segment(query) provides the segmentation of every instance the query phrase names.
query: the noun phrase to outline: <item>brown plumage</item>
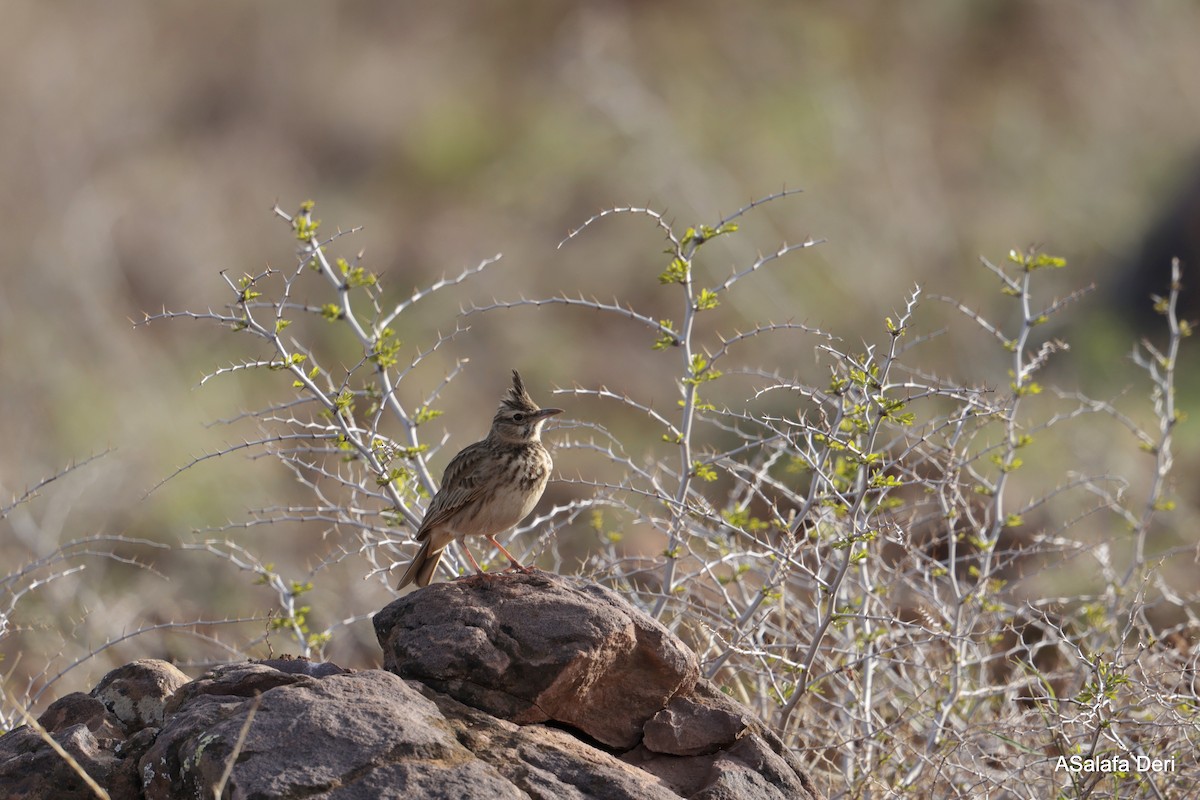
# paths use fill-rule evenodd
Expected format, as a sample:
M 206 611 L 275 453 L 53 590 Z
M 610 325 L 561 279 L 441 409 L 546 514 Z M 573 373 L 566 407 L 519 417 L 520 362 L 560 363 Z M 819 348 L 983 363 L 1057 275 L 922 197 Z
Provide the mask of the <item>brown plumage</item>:
M 533 510 L 544 491 L 552 466 L 551 457 L 541 442 L 541 428 L 546 419 L 563 411 L 557 408 L 539 408 L 526 391 L 519 373 L 514 369 L 512 385 L 499 405 L 486 438 L 463 449 L 447 465 L 440 488 L 431 501 L 415 537 L 422 544 L 397 587 L 402 588 L 412 582 L 421 587 L 429 584 L 445 549 L 451 541 L 458 540 L 477 574 L 484 574 L 463 540 L 466 536 L 481 535 L 511 561 L 511 569 L 528 570 L 495 539 L 496 535 L 513 528 Z

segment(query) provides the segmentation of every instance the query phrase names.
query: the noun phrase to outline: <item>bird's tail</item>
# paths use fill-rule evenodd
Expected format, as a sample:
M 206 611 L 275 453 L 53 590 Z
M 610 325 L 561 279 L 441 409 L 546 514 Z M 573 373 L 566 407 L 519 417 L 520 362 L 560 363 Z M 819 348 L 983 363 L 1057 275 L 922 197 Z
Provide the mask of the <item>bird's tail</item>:
M 445 548 L 444 545 L 436 548 L 431 548 L 431 536 L 422 541 L 421 546 L 398 584 L 397 589 L 402 589 L 414 581 L 418 587 L 423 587 L 429 584 L 437 568 Z

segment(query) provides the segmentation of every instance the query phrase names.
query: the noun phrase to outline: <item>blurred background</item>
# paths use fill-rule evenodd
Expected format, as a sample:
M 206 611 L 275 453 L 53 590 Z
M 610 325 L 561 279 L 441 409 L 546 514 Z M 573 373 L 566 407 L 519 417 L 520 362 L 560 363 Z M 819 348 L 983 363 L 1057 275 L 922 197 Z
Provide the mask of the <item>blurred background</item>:
M 844 338 L 875 340 L 915 284 L 1011 321 L 1014 310 L 978 261 L 1037 243 L 1072 266 L 1048 278 L 1050 295 L 1098 286 L 1056 329 L 1074 348 L 1055 368 L 1064 385 L 1109 398 L 1127 390 L 1131 343 L 1162 325 L 1146 315 L 1150 292 L 1165 288 L 1171 255 L 1194 255 L 1200 222 L 1200 5 L 1165 1 L 763 2 L 749 8 L 718 2 L 262 3 L 7 3 L 0 33 L 0 207 L 6 244 L 0 264 L 0 506 L 70 463 L 107 450 L 106 456 L 54 483 L 0 522 L 0 573 L 10 574 L 77 538 L 109 534 L 173 544 L 266 507 L 303 501 L 303 489 L 273 461 L 234 454 L 205 462 L 147 493 L 179 467 L 244 435 L 210 423 L 278 400 L 282 388 L 267 375 L 200 378 L 258 351 L 217 325 L 179 321 L 134 327 L 147 311 L 220 308 L 229 296 L 221 276 L 294 265 L 295 240 L 270 210 L 314 199 L 326 233 L 362 225 L 343 255 L 359 250 L 395 299 L 500 252 L 504 259 L 460 290 L 418 306 L 400 331 L 413 353 L 460 322 L 471 325 L 414 378 L 413 399 L 433 388 L 460 357 L 472 361 L 441 399 L 448 445 L 434 467 L 483 433 L 510 368 L 521 368 L 536 399 L 550 405 L 553 386 L 607 386 L 669 409 L 677 395 L 646 330 L 588 314 L 518 308 L 457 321 L 460 305 L 568 292 L 630 302 L 655 318 L 674 313 L 655 277 L 664 269 L 661 235 L 645 217 L 608 219 L 558 250 L 560 239 L 602 208 L 633 205 L 661 210 L 680 227 L 714 222 L 753 199 L 790 187 L 804 192 L 750 214 L 740 232 L 707 246 L 702 267 L 715 283 L 786 241 L 825 240 L 762 273 L 722 306 L 724 332 L 762 320 L 807 322 Z M 83 554 L 60 566 L 87 568 L 20 598 L 0 648 L 0 673 L 16 695 L 38 687 L 83 654 L 144 625 L 263 614 L 274 598 L 221 558 L 133 549 L 159 573 Z M 227 534 L 298 579 L 332 546 L 324 528 L 276 526 Z M 960 320 L 960 332 L 937 343 L 938 371 L 968 381 L 1003 374 L 1004 353 Z M 89 685 L 113 664 L 140 657 L 190 658 L 178 635 L 122 641 L 67 674 L 50 695 Z M 315 627 L 370 612 L 392 599 L 386 585 L 357 575 L 336 603 L 314 602 Z M 358 621 L 336 640 L 328 656 L 351 666 L 371 666 L 370 623 Z M 782 368 L 814 362 L 810 346 L 784 342 L 764 360 Z M 1124 458 L 1121 447 L 1083 434 L 1077 448 L 1088 458 Z M 915 321 L 932 332 L 954 316 L 928 301 Z M 235 644 L 263 630 L 262 623 L 211 632 Z M 604 409 L 580 403 L 568 413 L 587 419 Z

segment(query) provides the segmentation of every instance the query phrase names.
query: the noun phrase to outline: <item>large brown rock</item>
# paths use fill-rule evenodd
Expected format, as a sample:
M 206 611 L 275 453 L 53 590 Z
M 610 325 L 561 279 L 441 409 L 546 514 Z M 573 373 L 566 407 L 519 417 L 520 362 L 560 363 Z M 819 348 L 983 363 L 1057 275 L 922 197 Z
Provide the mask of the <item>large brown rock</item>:
M 539 573 L 532 575 L 509 575 L 436 584 L 397 600 L 378 613 L 373 622 L 384 653 L 384 668 L 407 678 L 416 679 L 467 704 L 518 723 L 553 722 L 569 725 L 607 746 L 629 750 L 641 740 L 643 726 L 677 694 L 690 691 L 700 676 L 696 656 L 664 627 L 600 585 L 578 587 L 557 576 Z
M 90 695 L 70 694 L 50 706 L 40 719 L 50 734 L 117 800 L 209 797 L 229 768 L 223 797 L 347 800 L 513 798 L 548 800 L 778 800 L 816 797 L 798 761 L 750 712 L 699 678 L 695 657 L 667 630 L 607 590 L 537 573 L 437 584 L 395 601 L 376 616 L 375 625 L 388 670 L 347 671 L 335 665 L 288 659 L 225 665 L 191 682 L 165 662 L 137 661 L 108 674 Z M 87 799 L 94 796 L 74 771 L 33 730 L 20 728 L 0 738 L 0 797 Z
M 377 636 L 384 651 L 385 668 L 496 717 L 523 724 L 523 731 L 538 730 L 532 723 L 547 722 L 581 734 L 642 772 L 642 792 L 667 790 L 667 797 L 716 799 L 807 798 L 818 796 L 797 758 L 751 712 L 700 678 L 696 657 L 676 636 L 609 590 L 540 572 L 530 575 L 514 574 L 431 585 L 391 603 L 374 618 Z M 584 794 L 579 797 L 655 797 L 659 794 Z M 552 792 L 534 797 L 568 796 Z

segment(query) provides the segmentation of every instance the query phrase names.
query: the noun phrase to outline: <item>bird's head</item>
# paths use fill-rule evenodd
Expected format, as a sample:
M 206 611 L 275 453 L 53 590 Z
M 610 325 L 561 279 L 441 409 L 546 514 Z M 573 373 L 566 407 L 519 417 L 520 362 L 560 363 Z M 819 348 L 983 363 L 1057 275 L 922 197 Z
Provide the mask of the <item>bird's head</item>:
M 512 385 L 502 399 L 492 422 L 491 436 L 504 441 L 516 442 L 540 441 L 541 427 L 547 418 L 563 412 L 560 408 L 539 408 L 529 395 L 518 372 L 514 369 Z

